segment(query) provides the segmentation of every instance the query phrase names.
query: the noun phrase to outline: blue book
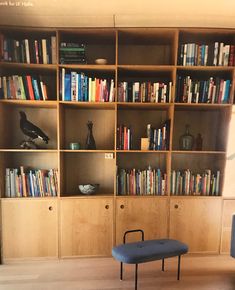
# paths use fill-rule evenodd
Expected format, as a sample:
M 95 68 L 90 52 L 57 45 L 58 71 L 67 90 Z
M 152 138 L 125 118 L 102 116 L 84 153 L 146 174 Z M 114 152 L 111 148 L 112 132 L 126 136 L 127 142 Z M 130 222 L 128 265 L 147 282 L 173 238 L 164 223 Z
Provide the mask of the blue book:
M 32 78 L 32 83 L 34 92 L 35 100 L 40 100 L 40 94 L 37 80 L 34 78 Z
M 65 89 L 64 96 L 64 101 L 71 101 L 71 76 L 70 72 L 68 75 L 66 72 L 64 79 L 64 91 Z
M 88 99 L 88 78 L 89 77 L 85 76 L 84 81 L 84 101 L 86 101 L 87 103 Z
M 81 101 L 81 74 L 78 73 L 77 76 L 78 90 L 78 101 Z
M 223 102 L 224 103 L 228 103 L 229 101 L 230 86 L 231 81 L 230 80 L 226 80 L 225 91 Z

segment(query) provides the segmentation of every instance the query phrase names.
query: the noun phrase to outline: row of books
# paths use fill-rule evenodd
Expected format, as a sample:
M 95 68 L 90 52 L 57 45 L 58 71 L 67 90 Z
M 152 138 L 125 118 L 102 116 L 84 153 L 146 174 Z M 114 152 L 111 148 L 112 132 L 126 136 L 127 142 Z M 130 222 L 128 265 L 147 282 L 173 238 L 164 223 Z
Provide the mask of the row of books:
M 8 99 L 31 100 L 47 100 L 48 98 L 47 91 L 47 87 L 45 83 L 43 81 L 41 77 L 36 77 L 28 75 L 13 75 L 11 76 L 4 76 L 0 77 L 0 99 Z
M 56 37 L 52 36 L 47 38 L 33 39 L 15 39 L 7 37 L 0 33 L 0 55 L 2 60 L 8 62 L 26 63 L 28 64 L 32 63 L 39 64 L 56 64 Z
M 171 195 L 198 195 L 209 196 L 207 195 L 217 196 L 219 195 L 220 185 L 220 171 L 213 173 L 209 168 L 202 173 L 194 173 L 188 169 L 184 171 L 177 171 L 173 170 L 171 173 Z
M 62 42 L 61 41 L 59 50 L 60 52 L 60 63 L 63 64 L 85 64 L 87 63 L 86 58 L 86 47 L 84 44 L 80 44 L 71 42 Z
M 61 91 L 62 101 L 72 101 L 95 102 L 113 102 L 115 97 L 114 79 L 105 79 L 93 78 L 88 76 L 83 73 L 79 73 L 74 71 L 67 71 L 62 67 L 61 80 Z
M 117 180 L 117 191 L 118 195 L 165 195 L 167 190 L 167 177 L 166 173 L 162 173 L 160 169 L 154 169 L 149 166 L 147 169 L 143 170 L 132 168 L 134 169 L 118 169 Z
M 5 197 L 11 198 L 18 197 L 36 197 L 53 196 L 57 196 L 58 190 L 58 173 L 57 169 L 44 170 L 36 169 L 29 169 L 26 173 L 23 166 L 19 168 L 6 168 L 5 185 Z
M 175 102 L 186 103 L 219 103 L 217 104 L 225 103 L 229 103 L 231 85 L 231 81 L 222 79 L 218 77 L 211 77 L 207 80 L 199 80 L 193 79 L 189 76 L 178 76 L 177 81 L 177 90 Z
M 117 99 L 118 97 L 118 102 L 140 102 L 163 103 L 167 103 L 171 102 L 172 90 L 172 81 L 167 84 L 163 82 L 129 82 L 123 81 L 118 84 L 118 92 Z
M 117 130 L 117 150 L 131 150 L 132 148 L 132 133 L 131 128 L 128 127 L 122 124 L 120 125 L 118 125 Z
M 218 66 L 235 66 L 235 45 L 228 45 L 221 42 L 216 42 L 212 45 L 190 43 L 182 44 L 180 47 L 179 60 L 179 64 L 185 66 L 205 66 L 209 65 Z
M 148 150 L 168 150 L 169 148 L 170 130 L 170 120 L 167 120 L 162 127 L 157 129 L 152 127 L 151 123 L 147 125 L 147 134 L 149 146 Z

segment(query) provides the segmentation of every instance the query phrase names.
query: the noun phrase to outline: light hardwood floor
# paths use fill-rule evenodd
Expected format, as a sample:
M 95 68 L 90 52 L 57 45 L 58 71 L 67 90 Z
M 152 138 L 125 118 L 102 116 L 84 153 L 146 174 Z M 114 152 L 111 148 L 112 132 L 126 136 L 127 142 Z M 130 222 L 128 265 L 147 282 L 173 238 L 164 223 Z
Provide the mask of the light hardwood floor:
M 86 259 L 82 258 L 69 260 L 51 261 L 27 262 L 14 264 L 0 265 L 0 290 L 66 290 L 70 290 L 74 289 L 79 290 L 89 290 L 93 289 L 100 290 L 118 290 L 123 289 L 130 290 L 134 290 L 134 269 L 133 265 L 125 265 L 124 272 L 124 281 L 119 281 L 119 263 L 111 258 L 94 258 Z M 174 290 L 178 289 L 189 290 L 235 290 L 235 259 L 223 255 L 221 256 L 209 256 L 205 257 L 195 256 L 184 256 L 182 259 L 182 265 L 181 280 L 177 282 L 176 278 L 177 258 L 167 259 L 165 265 L 165 272 L 161 272 L 161 262 L 159 261 L 143 264 L 139 266 L 139 290 L 155 289 Z

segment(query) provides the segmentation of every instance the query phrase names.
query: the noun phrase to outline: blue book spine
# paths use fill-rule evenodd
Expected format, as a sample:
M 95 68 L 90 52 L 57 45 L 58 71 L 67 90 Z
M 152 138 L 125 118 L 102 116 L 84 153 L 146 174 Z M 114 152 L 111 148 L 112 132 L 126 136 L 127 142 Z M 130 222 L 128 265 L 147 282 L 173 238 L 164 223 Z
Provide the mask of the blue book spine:
M 78 101 L 81 101 L 81 76 L 78 72 L 77 76 L 78 90 Z
M 84 91 L 85 97 L 84 95 L 85 99 L 86 103 L 88 100 L 88 78 L 89 77 L 85 76 L 84 83 Z
M 71 101 L 71 74 L 67 74 L 66 72 L 64 80 L 64 86 L 65 90 L 64 99 L 66 101 Z
M 36 100 L 40 100 L 40 96 L 38 84 L 36 79 L 32 78 L 32 82 L 34 91 L 35 98 Z
M 223 103 L 228 103 L 229 101 L 230 87 L 231 80 L 230 82 L 230 80 L 226 80 L 225 93 Z

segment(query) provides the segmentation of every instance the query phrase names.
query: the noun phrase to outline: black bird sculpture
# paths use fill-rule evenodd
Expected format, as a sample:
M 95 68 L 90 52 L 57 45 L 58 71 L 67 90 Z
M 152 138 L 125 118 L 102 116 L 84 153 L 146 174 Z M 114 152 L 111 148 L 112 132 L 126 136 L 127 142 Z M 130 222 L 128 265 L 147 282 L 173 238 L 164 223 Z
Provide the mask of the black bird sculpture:
M 20 112 L 20 127 L 22 131 L 25 135 L 29 137 L 29 140 L 25 141 L 25 140 L 21 142 L 21 147 L 25 149 L 35 149 L 39 148 L 38 145 L 32 140 L 39 138 L 45 142 L 47 144 L 48 144 L 49 138 L 42 130 L 35 125 L 29 121 L 27 119 L 25 112 L 21 111 Z

